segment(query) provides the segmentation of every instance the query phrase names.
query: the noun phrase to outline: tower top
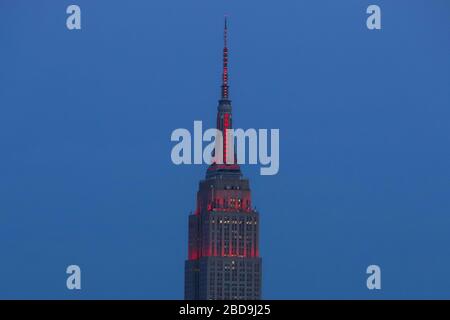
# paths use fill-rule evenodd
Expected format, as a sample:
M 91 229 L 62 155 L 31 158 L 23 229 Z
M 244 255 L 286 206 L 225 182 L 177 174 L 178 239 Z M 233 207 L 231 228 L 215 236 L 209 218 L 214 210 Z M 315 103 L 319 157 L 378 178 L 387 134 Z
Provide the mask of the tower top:
M 224 47 L 227 47 L 227 31 L 228 27 L 227 24 L 227 15 L 225 15 L 224 18 Z
M 228 100 L 229 95 L 228 76 L 228 43 L 227 45 L 228 39 L 228 25 L 227 16 L 225 16 L 224 21 L 224 38 L 223 59 L 223 67 L 222 74 L 221 99 L 224 100 Z
M 222 84 L 221 87 L 221 97 L 217 109 L 217 129 L 221 131 L 223 135 L 221 150 L 222 152 L 216 155 L 222 157 L 220 162 L 213 160 L 213 162 L 207 170 L 206 179 L 227 178 L 236 178 L 240 179 L 242 175 L 239 166 L 236 161 L 235 151 L 230 142 L 233 138 L 229 130 L 232 129 L 232 111 L 231 102 L 229 99 L 228 72 L 228 17 L 225 15 L 224 22 L 224 31 L 223 35 L 224 39 L 223 56 Z

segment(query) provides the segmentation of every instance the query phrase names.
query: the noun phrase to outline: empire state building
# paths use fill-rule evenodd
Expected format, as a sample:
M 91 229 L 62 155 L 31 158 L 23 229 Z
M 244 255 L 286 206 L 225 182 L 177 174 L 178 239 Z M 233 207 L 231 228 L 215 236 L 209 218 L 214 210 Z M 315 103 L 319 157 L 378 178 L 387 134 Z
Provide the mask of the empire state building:
M 230 152 L 234 155 L 234 150 L 230 150 L 230 141 L 233 137 L 227 134 L 227 130 L 232 128 L 232 107 L 229 98 L 228 71 L 227 20 L 225 19 L 224 33 L 223 66 L 221 97 L 218 104 L 217 117 L 217 128 L 223 133 L 222 150 L 223 161 L 213 163 L 208 167 L 205 179 L 200 181 L 195 212 L 189 216 L 188 257 L 185 263 L 185 300 L 252 300 L 261 299 L 261 276 L 262 262 L 259 256 L 259 214 L 252 206 L 249 180 L 244 178 L 238 164 L 227 162 Z

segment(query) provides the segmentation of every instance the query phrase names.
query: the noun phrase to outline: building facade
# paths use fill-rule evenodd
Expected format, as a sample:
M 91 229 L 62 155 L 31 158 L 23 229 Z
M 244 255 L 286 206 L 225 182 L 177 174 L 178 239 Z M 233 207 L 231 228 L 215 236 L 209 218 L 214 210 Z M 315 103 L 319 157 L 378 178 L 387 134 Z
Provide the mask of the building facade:
M 195 212 L 189 216 L 188 258 L 185 264 L 185 300 L 254 300 L 261 299 L 261 276 L 262 262 L 259 256 L 259 214 L 252 206 L 249 180 L 244 178 L 241 172 L 240 166 L 226 159 L 235 158 L 235 151 L 230 149 L 229 139 L 233 139 L 227 134 L 227 130 L 232 128 L 232 107 L 229 98 L 228 69 L 227 22 L 225 19 L 221 98 L 218 105 L 217 118 L 217 128 L 223 133 L 222 146 L 222 153 L 223 161 L 215 161 L 208 167 L 205 179 L 200 181 Z

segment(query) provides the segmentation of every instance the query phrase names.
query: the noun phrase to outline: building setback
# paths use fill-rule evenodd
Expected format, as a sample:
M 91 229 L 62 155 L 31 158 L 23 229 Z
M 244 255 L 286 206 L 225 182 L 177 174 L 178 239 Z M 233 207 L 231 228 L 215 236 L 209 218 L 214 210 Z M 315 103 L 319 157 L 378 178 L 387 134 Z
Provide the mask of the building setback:
M 254 300 L 261 299 L 261 274 L 262 262 L 259 256 L 259 213 L 253 209 L 251 201 L 251 192 L 248 179 L 243 178 L 239 165 L 226 163 L 228 153 L 235 151 L 228 149 L 228 140 L 227 129 L 232 129 L 232 109 L 229 97 L 228 72 L 227 20 L 225 19 L 224 35 L 223 66 L 221 97 L 219 101 L 217 116 L 217 128 L 224 133 L 223 144 L 223 159 L 222 164 L 214 162 L 208 167 L 205 179 L 200 181 L 195 212 L 189 216 L 188 258 L 185 263 L 185 300 Z

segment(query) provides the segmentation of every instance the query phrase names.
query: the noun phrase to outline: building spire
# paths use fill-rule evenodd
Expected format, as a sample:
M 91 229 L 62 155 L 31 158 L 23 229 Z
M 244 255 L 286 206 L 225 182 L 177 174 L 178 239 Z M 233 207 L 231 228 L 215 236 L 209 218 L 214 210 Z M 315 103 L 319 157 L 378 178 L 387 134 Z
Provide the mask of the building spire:
M 228 50 L 227 43 L 228 37 L 227 16 L 225 16 L 224 25 L 224 38 L 223 59 L 223 65 L 221 93 L 221 99 L 224 100 L 228 100 L 229 89 L 228 82 Z

